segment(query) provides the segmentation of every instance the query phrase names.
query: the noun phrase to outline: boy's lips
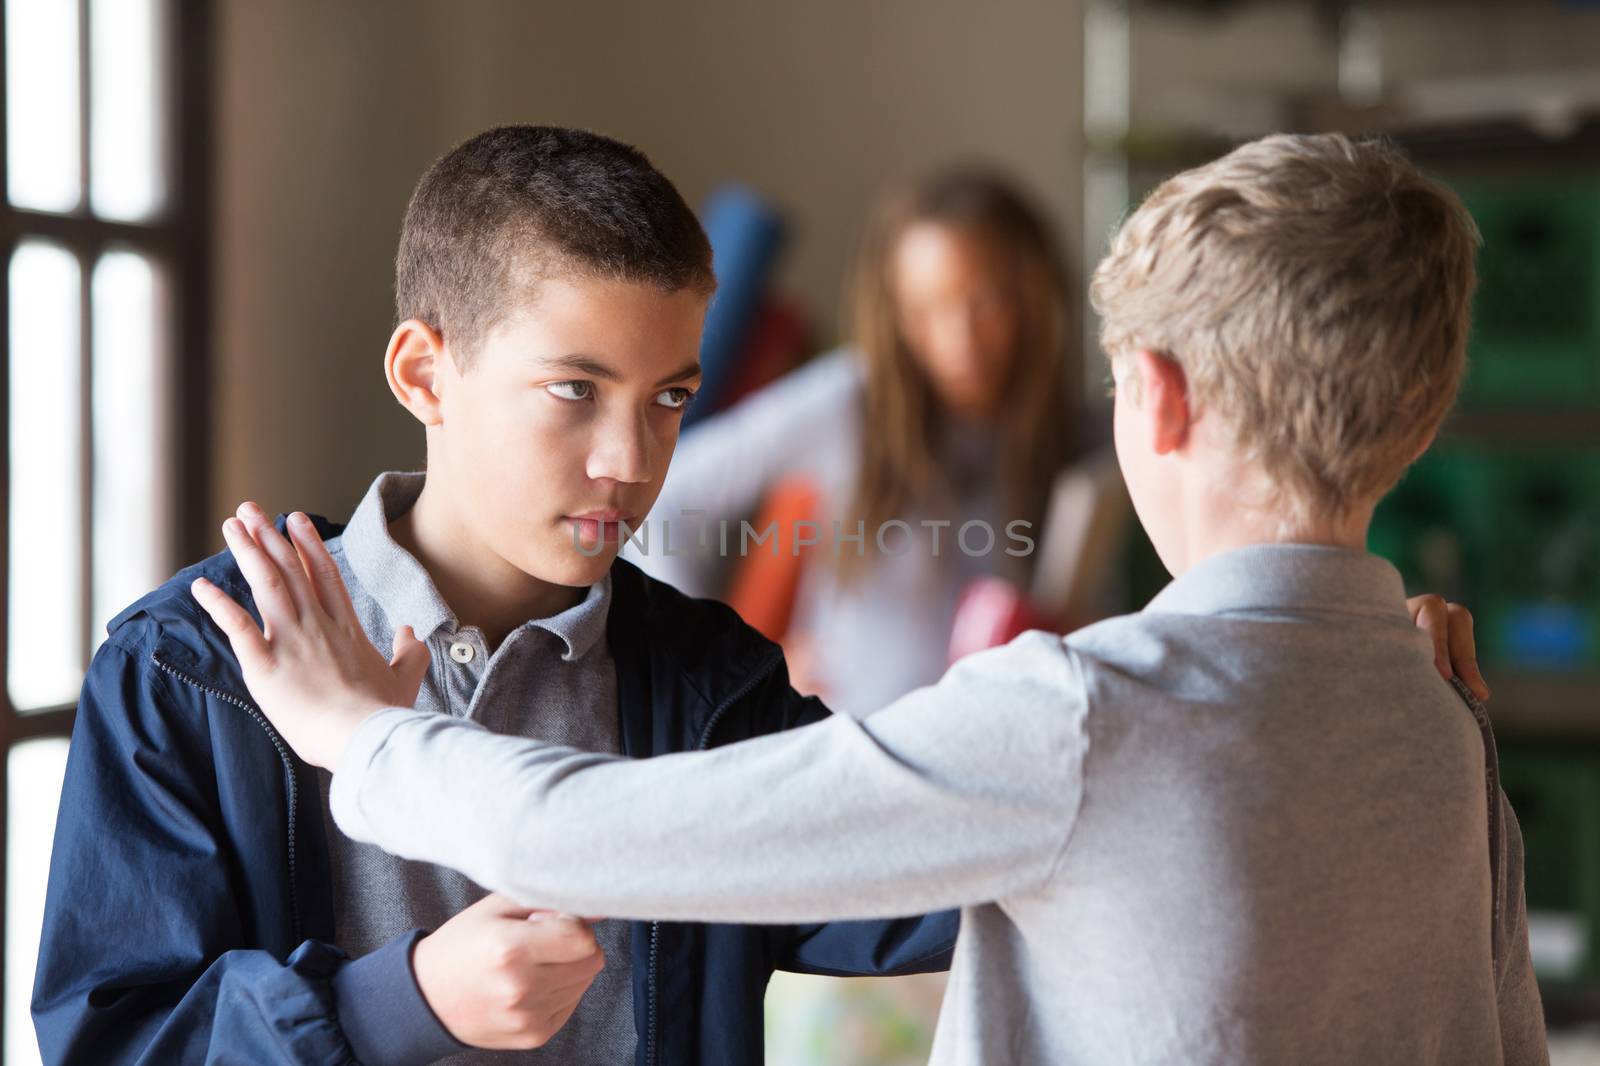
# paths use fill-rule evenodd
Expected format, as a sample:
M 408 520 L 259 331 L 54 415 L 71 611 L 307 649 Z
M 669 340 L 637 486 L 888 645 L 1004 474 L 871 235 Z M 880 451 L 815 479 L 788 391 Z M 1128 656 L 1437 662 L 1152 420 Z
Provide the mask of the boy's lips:
M 585 519 L 608 522 L 619 521 L 632 521 L 634 516 L 621 510 L 615 509 L 603 509 L 571 514 L 565 517 L 572 519 Z
M 622 528 L 625 524 L 630 532 L 638 528 L 638 517 L 618 510 L 598 510 L 564 516 L 572 524 L 582 539 L 590 542 L 607 541 L 621 542 L 624 534 Z

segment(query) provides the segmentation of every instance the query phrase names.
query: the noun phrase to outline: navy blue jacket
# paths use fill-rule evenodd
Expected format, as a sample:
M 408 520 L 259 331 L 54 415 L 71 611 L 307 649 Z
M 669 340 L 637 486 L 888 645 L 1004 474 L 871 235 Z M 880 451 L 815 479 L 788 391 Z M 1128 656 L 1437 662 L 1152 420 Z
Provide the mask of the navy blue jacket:
M 248 587 L 226 552 L 186 570 L 115 618 L 86 678 L 72 739 L 53 853 L 32 1009 L 45 1063 L 420 1063 L 460 1048 L 426 1008 L 408 965 L 417 930 L 356 961 L 333 947 L 333 902 L 322 802 L 316 779 L 252 703 L 226 638 L 191 598 L 188 582 L 202 574 L 254 610 Z M 639 1066 L 758 1064 L 763 1058 L 763 995 L 774 969 L 841 975 L 908 973 L 946 968 L 956 935 L 955 913 L 924 918 L 805 926 L 633 923 L 632 963 Z M 691 599 L 617 560 L 606 636 L 616 665 L 624 752 L 635 757 L 716 746 L 814 721 L 829 713 L 818 701 L 793 692 L 781 652 L 718 602 Z M 325 539 L 339 530 L 318 520 Z

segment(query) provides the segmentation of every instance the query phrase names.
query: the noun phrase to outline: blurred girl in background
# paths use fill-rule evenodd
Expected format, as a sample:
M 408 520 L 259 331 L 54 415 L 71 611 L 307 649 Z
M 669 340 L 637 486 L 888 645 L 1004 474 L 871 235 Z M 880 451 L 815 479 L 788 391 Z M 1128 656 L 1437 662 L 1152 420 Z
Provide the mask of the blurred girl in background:
M 1077 380 L 1077 338 L 1062 258 L 1044 218 L 1005 179 L 984 170 L 958 169 L 935 173 L 882 202 L 870 221 L 846 296 L 851 347 L 819 358 L 693 429 L 680 444 L 651 519 L 650 550 L 633 556 L 646 570 L 692 594 L 726 597 L 755 626 L 784 644 L 798 689 L 820 694 L 835 711 L 862 715 L 938 678 L 948 665 L 952 626 L 963 590 L 977 578 L 1002 576 L 1025 588 L 1035 562 L 1023 538 L 1037 540 L 1053 484 L 1080 444 L 1068 382 Z M 774 560 L 769 543 L 739 550 L 742 519 L 759 532 L 775 519 L 786 538 L 797 520 L 815 521 L 817 543 L 796 560 L 786 540 Z M 862 540 L 834 542 L 834 522 L 848 535 L 864 530 Z M 962 525 L 977 520 L 989 529 L 973 528 L 957 543 Z

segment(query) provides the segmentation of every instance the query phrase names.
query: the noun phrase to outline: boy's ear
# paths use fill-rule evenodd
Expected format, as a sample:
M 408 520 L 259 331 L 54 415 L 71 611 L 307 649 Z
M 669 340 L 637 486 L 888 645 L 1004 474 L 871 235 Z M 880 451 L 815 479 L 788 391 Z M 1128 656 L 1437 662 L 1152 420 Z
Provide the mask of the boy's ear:
M 1187 379 L 1182 367 L 1176 361 L 1145 349 L 1133 352 L 1134 369 L 1138 380 L 1140 414 L 1150 435 L 1153 451 L 1158 455 L 1168 454 L 1182 447 L 1187 441 L 1192 422 L 1192 414 L 1187 395 Z
M 439 375 L 444 360 L 448 359 L 440 333 L 419 319 L 407 319 L 397 326 L 390 339 L 385 357 L 385 373 L 390 388 L 397 400 L 425 426 L 438 425 L 442 420 L 439 389 Z

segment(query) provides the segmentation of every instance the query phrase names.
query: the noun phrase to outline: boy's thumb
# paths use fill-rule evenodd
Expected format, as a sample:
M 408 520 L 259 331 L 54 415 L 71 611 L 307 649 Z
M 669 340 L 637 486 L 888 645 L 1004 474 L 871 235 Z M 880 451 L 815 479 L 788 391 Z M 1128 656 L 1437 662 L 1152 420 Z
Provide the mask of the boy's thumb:
M 396 632 L 393 643 L 393 652 L 390 664 L 401 684 L 406 700 L 405 706 L 413 706 L 430 663 L 431 656 L 426 644 L 417 639 L 411 627 L 402 625 Z

